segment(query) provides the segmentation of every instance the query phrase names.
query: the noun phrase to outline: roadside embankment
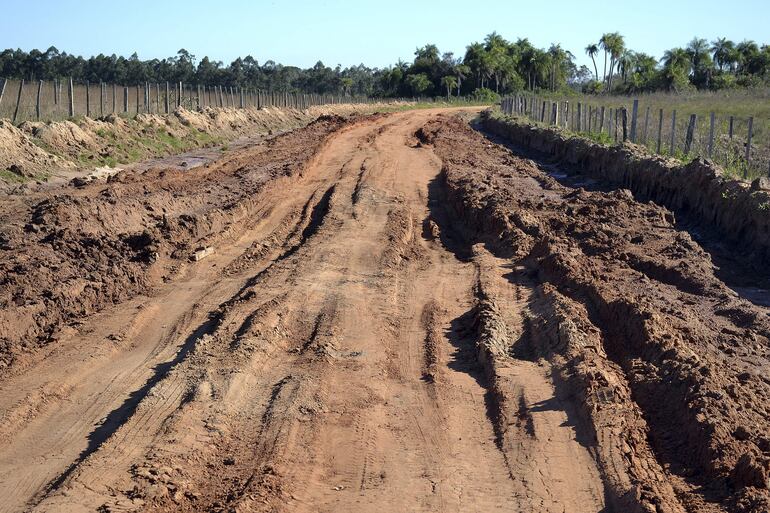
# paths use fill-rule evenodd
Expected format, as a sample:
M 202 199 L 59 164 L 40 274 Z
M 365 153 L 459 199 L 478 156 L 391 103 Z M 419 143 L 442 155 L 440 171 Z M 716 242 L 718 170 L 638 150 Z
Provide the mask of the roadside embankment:
M 482 114 L 483 129 L 516 145 L 539 152 L 566 164 L 564 172 L 578 171 L 592 178 L 631 190 L 638 199 L 651 200 L 689 218 L 693 221 L 715 229 L 724 237 L 744 249 L 748 257 L 760 261 L 770 259 L 770 179 L 760 178 L 751 183 L 727 179 L 719 166 L 708 160 L 699 157 L 686 164 L 676 160 L 649 154 L 640 147 L 629 143 L 613 146 L 602 145 L 587 139 L 571 135 L 559 129 L 540 126 L 490 110 Z
M 312 107 L 304 110 L 275 108 L 206 108 L 196 111 L 179 108 L 169 115 L 140 114 L 133 118 L 113 115 L 98 119 L 83 117 L 59 122 L 25 122 L 17 127 L 7 120 L 0 120 L 0 189 L 23 190 L 32 184 L 85 178 L 96 168 L 114 170 L 126 164 L 150 158 L 174 155 L 200 147 L 224 146 L 226 142 L 245 136 L 270 135 L 304 126 L 323 115 L 367 114 L 395 107 L 390 104 L 339 104 Z

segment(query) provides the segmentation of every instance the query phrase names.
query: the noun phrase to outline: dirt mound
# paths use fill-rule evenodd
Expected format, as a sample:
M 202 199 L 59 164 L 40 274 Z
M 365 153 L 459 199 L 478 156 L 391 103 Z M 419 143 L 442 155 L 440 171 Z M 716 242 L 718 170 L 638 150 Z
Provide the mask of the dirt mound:
M 712 162 L 699 158 L 688 164 L 682 164 L 675 160 L 653 155 L 630 143 L 609 147 L 598 144 L 584 138 L 570 136 L 559 130 L 511 120 L 488 110 L 482 116 L 484 128 L 518 145 L 545 153 L 591 177 L 629 189 L 642 200 L 650 199 L 709 227 L 719 230 L 722 236 L 743 246 L 751 258 L 759 262 L 770 261 L 770 190 L 761 188 L 759 182 L 753 187 L 744 182 L 725 179 L 723 170 Z M 566 172 L 575 172 L 567 166 Z
M 67 181 L 74 177 L 81 178 L 97 167 L 115 168 L 123 164 L 150 158 L 176 154 L 195 148 L 216 145 L 245 135 L 270 134 L 298 128 L 325 114 L 364 114 L 395 107 L 391 105 L 377 104 L 346 105 L 342 104 L 311 108 L 304 110 L 270 108 L 205 108 L 199 111 L 178 108 L 168 116 L 143 113 L 132 119 L 111 114 L 101 119 L 82 118 L 72 121 L 50 122 L 24 122 L 17 128 L 7 121 L 0 121 L 0 172 L 0 187 L 4 188 L 33 179 Z M 75 168 L 82 171 L 76 174 Z
M 534 343 L 531 351 L 555 363 L 564 393 L 581 399 L 581 421 L 593 428 L 592 444 L 616 509 L 624 511 L 767 511 L 769 506 L 770 448 L 770 381 L 765 377 L 770 369 L 770 320 L 768 312 L 745 301 L 716 278 L 709 256 L 684 232 L 674 229 L 672 213 L 659 206 L 634 202 L 631 192 L 593 193 L 562 186 L 530 162 L 512 156 L 506 149 L 491 145 L 458 120 L 441 120 L 426 126 L 421 139 L 431 142 L 444 163 L 441 179 L 445 201 L 452 205 L 470 240 L 483 241 L 498 254 L 512 258 L 515 265 L 525 265 L 537 280 L 535 313 L 530 322 Z
M 0 120 L 0 170 L 6 170 L 13 175 L 0 177 L 5 180 L 12 179 L 15 175 L 18 179 L 33 178 L 47 170 L 59 166 L 71 166 L 71 164 L 45 151 L 34 143 L 26 133 L 5 120 Z
M 210 246 L 240 232 L 239 221 L 255 208 L 253 197 L 271 181 L 283 176 L 292 177 L 310 160 L 329 134 L 348 122 L 338 117 L 317 122 L 308 127 L 270 140 L 263 145 L 241 150 L 215 164 L 194 171 L 152 169 L 141 174 L 126 170 L 110 178 L 108 184 L 95 183 L 76 190 L 33 194 L 8 205 L 0 229 L 0 273 L 2 284 L 0 296 L 0 366 L 5 367 L 24 353 L 32 352 L 58 338 L 59 333 L 79 318 L 145 291 L 181 269 L 197 248 Z
M 58 153 L 72 156 L 76 156 L 86 151 L 96 151 L 102 147 L 95 133 L 103 124 L 89 119 L 88 123 L 83 123 L 82 127 L 70 121 L 65 121 L 48 123 L 36 122 L 23 122 L 19 128 L 34 138 L 38 140 L 40 145 Z

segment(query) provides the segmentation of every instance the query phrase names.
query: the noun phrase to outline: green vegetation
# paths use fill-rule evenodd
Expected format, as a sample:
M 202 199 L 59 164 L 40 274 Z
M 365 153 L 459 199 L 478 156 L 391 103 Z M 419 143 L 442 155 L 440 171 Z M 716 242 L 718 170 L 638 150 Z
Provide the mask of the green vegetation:
M 23 183 L 33 180 L 27 177 L 21 176 L 8 170 L 4 170 L 0 169 L 0 182 L 3 182 L 17 184 Z
M 187 133 L 177 136 L 160 127 L 144 127 L 132 126 L 133 130 L 124 135 L 120 135 L 115 131 L 102 128 L 95 130 L 95 134 L 102 139 L 109 151 L 91 152 L 85 152 L 77 155 L 76 160 L 84 166 L 104 166 L 115 167 L 120 164 L 135 162 L 146 158 L 177 154 L 198 147 L 212 146 L 222 144 L 224 138 L 199 131 L 193 128 L 187 128 Z M 52 149 L 36 138 L 33 142 L 50 153 Z M 137 123 L 132 120 L 130 124 Z
M 4 170 L 0 169 L 0 183 L 4 182 L 7 183 L 19 184 L 34 181 L 38 181 L 43 182 L 48 181 L 50 177 L 50 173 L 44 172 L 37 173 L 30 177 L 19 175 L 9 170 Z
M 135 53 L 129 57 L 100 55 L 87 58 L 71 55 L 52 46 L 45 51 L 10 49 L 0 52 L 0 77 L 32 80 L 71 77 L 78 82 L 129 84 L 157 82 L 250 87 L 264 90 L 378 97 L 393 97 L 471 95 L 475 89 L 486 88 L 502 95 L 523 90 L 554 91 L 578 90 L 587 93 L 615 93 L 624 94 L 657 91 L 685 92 L 693 90 L 730 90 L 768 85 L 770 81 L 770 46 L 749 41 L 737 43 L 721 37 L 711 42 L 695 37 L 686 46 L 669 49 L 659 58 L 627 48 L 623 36 L 616 32 L 604 33 L 596 43 L 589 43 L 583 51 L 591 58 L 593 70 L 585 66 L 576 67 L 574 54 L 555 43 L 546 49 L 536 48 L 525 38 L 509 41 L 493 31 L 482 41 L 469 44 L 463 57 L 457 59 L 451 52 L 441 53 L 435 45 L 429 44 L 417 49 L 412 64 L 401 61 L 392 66 L 380 69 L 359 65 L 346 68 L 326 66 L 321 62 L 308 69 L 282 65 L 269 60 L 260 65 L 252 56 L 236 59 L 227 66 L 206 56 L 199 60 L 184 48 L 174 57 L 141 61 Z
M 608 92 L 624 94 L 655 91 L 685 92 L 695 90 L 717 90 L 756 87 L 770 84 L 770 46 L 758 44 L 752 41 L 744 41 L 737 44 L 725 38 L 719 38 L 711 42 L 695 36 L 684 48 L 678 47 L 666 51 L 660 60 L 652 56 L 626 48 L 623 36 L 615 32 L 603 34 L 597 43 L 590 44 L 584 49 L 594 64 L 593 79 L 582 81 L 582 91 L 588 93 Z M 600 51 L 604 53 L 604 68 L 601 77 L 595 60 Z

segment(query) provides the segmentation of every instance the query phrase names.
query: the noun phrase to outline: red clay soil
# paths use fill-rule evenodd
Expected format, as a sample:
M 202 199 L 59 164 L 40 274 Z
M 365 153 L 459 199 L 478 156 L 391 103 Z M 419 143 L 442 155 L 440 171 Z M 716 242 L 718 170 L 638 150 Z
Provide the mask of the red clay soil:
M 769 312 L 741 299 L 715 277 L 710 257 L 685 232 L 674 229 L 670 212 L 658 206 L 634 201 L 629 190 L 597 194 L 562 186 L 532 163 L 488 142 L 457 119 L 441 119 L 430 123 L 417 134 L 442 160 L 442 194 L 462 226 L 466 240 L 484 242 L 494 251 L 525 267 L 536 288 L 532 304 L 530 352 L 554 361 L 563 393 L 579 398 L 581 415 L 605 476 L 622 469 L 629 481 L 611 480 L 609 490 L 618 511 L 628 511 L 638 501 L 644 511 L 769 511 L 770 439 Z
M 79 319 L 151 289 L 182 271 L 196 250 L 215 244 L 225 244 L 242 231 L 241 221 L 260 209 L 251 199 L 269 181 L 298 173 L 318 151 L 329 134 L 345 125 L 347 121 L 339 117 L 322 117 L 307 128 L 286 134 L 190 173 L 177 169 L 152 169 L 142 173 L 123 171 L 109 178 L 108 183 L 98 182 L 77 189 L 72 187 L 24 196 L 10 196 L 3 200 L 0 235 L 0 369 L 19 362 L 27 355 L 56 340 Z
M 10 198 L 4 202 L 0 259 L 4 372 L 0 373 L 0 512 L 150 511 L 155 512 L 389 512 L 758 513 L 770 510 L 769 311 L 744 301 L 715 277 L 709 255 L 685 232 L 674 229 L 672 213 L 657 205 L 635 201 L 629 191 L 591 192 L 560 185 L 536 165 L 487 140 L 467 125 L 473 109 L 436 109 L 344 120 L 332 117 L 254 147 L 239 149 L 204 168 L 121 173 L 105 183 Z M 200 262 L 190 258 L 197 249 L 214 248 Z

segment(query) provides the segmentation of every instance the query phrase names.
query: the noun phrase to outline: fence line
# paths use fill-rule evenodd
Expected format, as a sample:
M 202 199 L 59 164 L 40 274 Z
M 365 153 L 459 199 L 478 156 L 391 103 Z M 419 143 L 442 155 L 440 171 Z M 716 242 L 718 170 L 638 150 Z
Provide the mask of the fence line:
M 713 111 L 709 113 L 707 131 L 696 113 L 677 119 L 677 110 L 673 109 L 665 118 L 663 109 L 659 109 L 657 129 L 651 142 L 649 136 L 650 106 L 645 107 L 644 123 L 640 123 L 640 108 L 639 99 L 632 99 L 630 122 L 627 103 L 606 109 L 606 105 L 596 105 L 592 102 L 578 101 L 573 105 L 566 99 L 541 98 L 530 93 L 503 98 L 500 105 L 504 114 L 524 116 L 536 122 L 559 127 L 574 132 L 592 135 L 605 142 L 617 142 L 626 141 L 647 146 L 654 153 L 680 157 L 700 155 L 710 158 L 747 178 L 766 175 L 770 177 L 770 133 L 768 120 L 763 120 L 759 126 L 753 116 L 742 119 L 732 116 L 719 118 Z M 737 133 L 739 124 L 746 127 L 741 134 Z M 546 111 L 551 113 L 548 120 L 545 116 Z M 665 119 L 670 119 L 670 125 L 666 125 Z M 663 147 L 663 141 L 668 142 L 667 147 Z M 762 144 L 755 143 L 761 137 Z
M 175 108 L 201 109 L 207 107 L 248 108 L 275 107 L 305 109 L 313 106 L 346 103 L 374 103 L 381 99 L 333 94 L 322 94 L 266 90 L 249 87 L 175 83 L 149 83 L 129 85 L 98 83 L 74 84 L 71 78 L 46 82 L 41 80 L 33 84 L 20 80 L 8 80 L 0 78 L 0 118 L 10 118 L 15 124 L 24 121 L 46 121 L 67 119 L 82 115 L 88 116 L 113 114 L 133 116 L 141 113 L 152 114 L 168 114 Z M 389 99 L 389 101 L 414 101 L 414 99 Z M 9 98 L 10 90 L 16 93 L 15 98 Z M 66 95 L 66 101 L 62 101 L 62 92 Z

